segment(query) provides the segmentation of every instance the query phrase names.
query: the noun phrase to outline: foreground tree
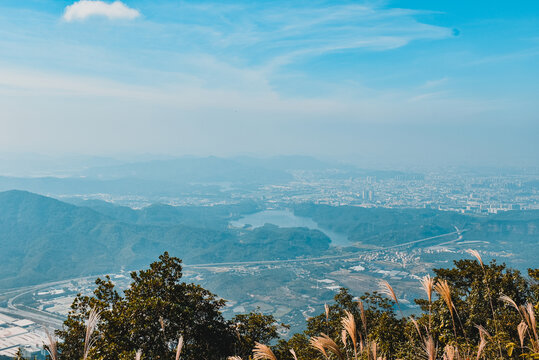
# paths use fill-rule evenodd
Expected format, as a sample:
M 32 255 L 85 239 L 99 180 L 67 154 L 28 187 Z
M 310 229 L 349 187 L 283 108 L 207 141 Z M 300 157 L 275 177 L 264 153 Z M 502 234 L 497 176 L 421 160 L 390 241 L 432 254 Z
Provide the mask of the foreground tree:
M 96 359 L 137 359 L 168 359 L 177 358 L 178 343 L 183 345 L 181 359 L 233 359 L 308 360 L 329 359 L 430 359 L 539 359 L 539 329 L 536 319 L 539 308 L 539 269 L 529 270 L 530 279 L 526 279 L 517 271 L 493 262 L 485 265 L 477 252 L 472 252 L 477 259 L 456 261 L 453 268 L 433 269 L 435 277 L 425 276 L 420 283 L 426 294 L 425 299 L 416 300 L 423 312 L 408 318 L 397 315 L 398 299 L 390 285 L 384 281 L 385 291 L 367 293 L 357 299 L 345 287 L 335 296 L 334 303 L 325 306 L 325 311 L 307 321 L 307 329 L 287 340 L 281 340 L 271 348 L 267 345 L 277 338 L 279 326 L 273 317 L 259 313 L 239 315 L 228 321 L 220 314 L 224 301 L 197 285 L 181 282 L 182 272 L 181 261 L 165 253 L 147 270 L 131 273 L 133 284 L 120 296 L 110 278 L 98 279 L 93 296 L 77 296 L 63 330 L 56 332 L 64 341 L 60 347 L 59 358 L 63 360 Z
M 181 260 L 165 253 L 159 257 L 159 261 L 151 264 L 149 269 L 131 273 L 132 283 L 121 297 L 110 278 L 98 279 L 93 296 L 77 296 L 62 330 L 56 333 L 62 340 L 59 357 L 66 360 L 83 359 L 86 330 L 86 320 L 93 308 L 98 312 L 100 320 L 93 335 L 96 339 L 95 344 L 89 352 L 88 359 L 134 359 L 136 350 L 140 350 L 146 359 L 174 359 L 179 338 L 183 337 L 182 359 L 222 359 L 235 354 L 235 349 L 259 341 L 269 341 L 277 336 L 274 326 L 274 317 L 257 314 L 244 315 L 236 320 L 246 323 L 248 331 L 242 329 L 239 337 L 232 322 L 226 321 L 221 314 L 221 309 L 226 302 L 198 285 L 181 282 L 182 272 Z M 256 333 L 253 329 L 253 321 L 256 326 Z
M 426 292 L 426 299 L 415 300 L 423 311 L 415 317 L 398 318 L 394 310 L 398 300 L 389 285 L 387 293 L 383 296 L 376 292 L 364 294 L 357 300 L 344 288 L 335 297 L 335 303 L 326 307 L 325 312 L 308 320 L 306 332 L 293 335 L 288 341 L 282 340 L 272 349 L 278 360 L 294 360 L 293 350 L 299 360 L 330 359 L 426 359 L 539 359 L 538 325 L 535 318 L 539 310 L 538 284 L 539 280 L 539 270 L 528 270 L 530 279 L 524 278 L 519 271 L 509 268 L 504 264 L 499 265 L 494 261 L 486 265 L 478 255 L 477 260 L 464 260 L 456 261 L 453 268 L 434 269 L 435 277 L 424 277 L 420 285 Z

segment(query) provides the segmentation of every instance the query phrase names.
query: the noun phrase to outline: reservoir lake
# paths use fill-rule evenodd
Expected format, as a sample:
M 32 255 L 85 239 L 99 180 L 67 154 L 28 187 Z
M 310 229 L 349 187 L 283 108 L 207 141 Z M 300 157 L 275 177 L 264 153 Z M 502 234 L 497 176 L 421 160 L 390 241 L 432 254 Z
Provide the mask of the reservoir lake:
M 247 215 L 237 220 L 230 222 L 230 226 L 238 228 L 242 228 L 249 225 L 255 228 L 261 227 L 268 223 L 285 228 L 298 227 L 302 227 L 320 231 L 327 235 L 330 238 L 332 246 L 347 246 L 351 244 L 346 235 L 339 233 L 320 227 L 316 222 L 309 218 L 296 216 L 292 211 L 287 209 L 283 210 L 266 210 Z

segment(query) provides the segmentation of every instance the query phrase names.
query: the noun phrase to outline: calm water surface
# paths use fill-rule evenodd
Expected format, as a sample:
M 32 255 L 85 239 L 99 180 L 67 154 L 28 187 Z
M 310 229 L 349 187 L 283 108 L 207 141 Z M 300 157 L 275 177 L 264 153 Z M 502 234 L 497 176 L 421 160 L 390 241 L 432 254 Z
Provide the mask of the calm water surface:
M 251 214 L 243 217 L 238 220 L 230 222 L 231 226 L 236 227 L 243 227 L 246 225 L 250 225 L 254 228 L 261 227 L 267 223 L 282 227 L 304 227 L 315 230 L 319 230 L 328 236 L 331 240 L 331 245 L 336 246 L 345 246 L 351 244 L 346 235 L 339 233 L 320 227 L 316 222 L 309 218 L 296 216 L 294 213 L 287 209 L 285 210 L 267 210 Z

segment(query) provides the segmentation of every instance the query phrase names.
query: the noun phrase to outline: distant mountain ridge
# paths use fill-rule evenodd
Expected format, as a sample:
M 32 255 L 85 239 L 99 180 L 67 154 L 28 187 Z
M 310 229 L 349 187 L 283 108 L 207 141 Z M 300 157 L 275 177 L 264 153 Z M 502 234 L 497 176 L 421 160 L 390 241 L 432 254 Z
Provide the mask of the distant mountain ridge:
M 223 158 L 211 156 L 209 157 L 187 157 L 146 160 L 135 162 L 125 162 L 103 159 L 104 166 L 96 166 L 97 161 L 86 161 L 87 166 L 82 169 L 75 168 L 70 172 L 66 169 L 61 176 L 16 177 L 6 170 L 0 172 L 0 191 L 19 189 L 37 193 L 63 195 L 90 194 L 141 195 L 156 198 L 164 196 L 181 196 L 202 191 L 207 193 L 218 194 L 223 190 L 223 186 L 230 186 L 244 190 L 254 189 L 264 185 L 275 185 L 288 183 L 294 179 L 293 171 L 302 171 L 323 173 L 325 177 L 337 179 L 364 178 L 369 176 L 384 178 L 417 179 L 424 175 L 395 171 L 359 169 L 353 165 L 323 161 L 307 156 L 280 156 L 265 158 L 247 157 Z M 10 168 L 6 162 L 4 169 Z M 44 165 L 42 172 L 46 173 Z
M 136 162 L 104 167 L 91 168 L 83 172 L 84 176 L 101 179 L 116 179 L 131 178 L 158 181 L 166 181 L 174 183 L 212 183 L 216 182 L 261 183 L 280 183 L 292 180 L 292 176 L 284 171 L 276 169 L 270 169 L 259 166 L 255 163 L 238 162 L 234 160 L 211 156 L 209 157 L 184 157 L 167 160 L 158 160 L 143 162 Z

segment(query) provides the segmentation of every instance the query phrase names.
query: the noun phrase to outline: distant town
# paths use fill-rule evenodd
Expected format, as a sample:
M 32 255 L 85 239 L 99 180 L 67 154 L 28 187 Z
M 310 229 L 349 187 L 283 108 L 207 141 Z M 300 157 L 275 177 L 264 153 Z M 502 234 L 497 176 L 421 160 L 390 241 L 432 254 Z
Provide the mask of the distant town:
M 539 209 L 539 177 L 535 174 L 475 174 L 462 171 L 428 172 L 423 174 L 388 172 L 360 175 L 339 169 L 319 170 L 291 170 L 292 180 L 287 182 L 246 186 L 239 183 L 195 183 L 195 188 L 173 196 L 158 196 L 100 193 L 76 194 L 49 194 L 63 201 L 100 200 L 137 209 L 156 203 L 178 206 L 203 206 L 230 205 L 252 201 L 265 209 L 287 209 L 303 203 L 370 208 L 407 209 L 432 209 L 481 217 L 509 211 Z M 342 287 L 361 289 L 375 286 L 377 280 L 384 279 L 394 282 L 405 311 L 415 311 L 411 301 L 416 293 L 413 289 L 417 280 L 429 267 L 448 264 L 452 259 L 463 255 L 467 247 L 484 245 L 490 242 L 479 239 L 462 239 L 466 229 L 455 229 L 435 240 L 412 238 L 399 245 L 379 247 L 367 244 L 359 245 L 352 253 L 333 247 L 330 254 L 319 258 L 185 266 L 185 279 L 205 285 L 227 300 L 225 315 L 230 316 L 240 313 L 257 310 L 272 314 L 281 321 L 291 325 L 291 331 L 300 330 L 307 318 L 320 311 L 319 307 Z M 91 294 L 96 276 L 9 290 L 0 295 L 0 356 L 14 357 L 20 350 L 25 355 L 44 359 L 43 345 L 46 341 L 45 329 L 53 330 L 59 328 L 66 317 L 73 299 L 78 293 Z M 272 293 L 257 289 L 253 282 L 255 278 L 266 275 L 276 279 L 277 293 Z M 111 275 L 120 289 L 127 287 L 130 277 L 124 272 Z M 511 254 L 500 250 L 492 243 L 488 255 L 504 260 Z M 245 220 L 228 226 L 247 231 L 254 227 Z M 234 286 L 244 286 L 245 291 L 235 291 Z M 289 212 L 283 215 L 299 219 Z M 281 299 L 283 292 L 287 294 L 286 300 Z

